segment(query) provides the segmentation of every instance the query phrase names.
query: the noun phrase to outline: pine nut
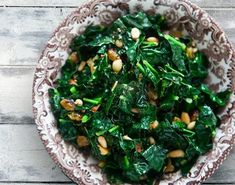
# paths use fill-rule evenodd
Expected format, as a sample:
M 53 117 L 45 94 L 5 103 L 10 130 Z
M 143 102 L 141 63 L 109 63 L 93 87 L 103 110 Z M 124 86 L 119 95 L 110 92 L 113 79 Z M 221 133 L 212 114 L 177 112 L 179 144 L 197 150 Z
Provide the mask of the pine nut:
M 77 139 L 77 143 L 79 147 L 84 147 L 89 145 L 89 143 L 88 139 L 84 136 L 78 136 Z
M 180 158 L 185 156 L 185 152 L 184 151 L 179 149 L 180 150 L 175 150 L 168 153 L 168 157 L 173 158 Z
M 174 171 L 175 169 L 173 165 L 169 165 L 171 166 L 166 166 L 165 170 L 163 171 L 166 173 L 170 173 Z
M 77 87 L 78 83 L 77 85 L 77 80 L 75 79 L 70 79 L 69 82 L 70 85 L 76 85 Z
M 182 112 L 181 117 L 181 121 L 187 124 L 187 126 L 190 122 L 190 118 L 188 113 L 184 112 Z
M 75 105 L 80 106 L 84 105 L 83 104 L 83 101 L 80 99 L 76 99 L 75 104 Z
M 64 99 L 60 101 L 61 106 L 66 110 L 71 111 L 73 111 L 75 109 L 75 105 L 73 100 Z
M 74 52 L 70 54 L 69 59 L 70 60 L 74 63 L 77 63 L 78 61 L 77 53 L 75 52 Z
M 146 180 L 148 178 L 147 175 L 142 175 L 142 177 L 141 175 L 139 179 L 142 180 Z
M 113 92 L 117 86 L 118 82 L 119 81 L 115 81 L 115 82 L 112 87 L 111 91 Z
M 174 117 L 173 120 L 173 122 L 180 122 L 182 120 L 178 117 Z
M 118 60 L 113 61 L 112 66 L 113 71 L 117 73 L 119 73 L 121 70 L 123 66 L 122 60 L 120 59 L 116 59 Z
M 132 140 L 128 135 L 124 135 L 123 138 L 123 140 L 127 140 L 132 141 Z
M 92 107 L 91 110 L 93 112 L 97 112 L 99 108 L 101 105 L 100 103 L 99 105 Z
M 149 99 L 153 100 L 157 100 L 158 98 L 156 91 L 155 93 L 154 90 L 150 89 L 151 90 L 148 90 L 147 94 Z
M 192 47 L 188 47 L 186 50 L 186 55 L 187 53 L 188 58 L 193 59 L 194 57 L 194 52 Z
M 149 42 L 153 42 L 157 44 L 158 42 L 159 44 L 159 42 L 158 38 L 154 37 L 148 37 L 147 40 Z
M 159 124 L 160 123 L 156 120 L 151 123 L 150 124 L 150 129 L 152 130 L 157 128 Z
M 98 164 L 99 167 L 102 168 L 104 167 L 106 163 L 104 162 L 106 161 L 100 161 Z
M 109 149 L 105 148 L 101 147 L 103 146 L 98 145 L 99 151 L 100 149 L 100 154 L 103 155 L 108 155 L 109 153 Z
M 121 40 L 117 40 L 116 39 L 115 44 L 118 48 L 122 48 L 123 46 L 123 42 Z
M 95 66 L 93 58 L 89 58 L 91 59 L 88 59 L 87 63 L 90 68 L 91 73 L 94 73 L 95 72 L 95 68 L 94 64 Z
M 85 69 L 86 64 L 86 63 L 87 62 L 83 61 L 79 64 L 78 69 L 78 71 L 83 71 L 84 67 Z
M 137 143 L 135 147 L 136 151 L 139 153 L 141 153 L 143 149 L 142 150 L 142 145 L 139 143 Z
M 157 143 L 156 142 L 154 138 L 153 137 L 149 137 L 149 143 L 153 145 Z
M 81 115 L 77 113 L 73 112 L 70 114 L 68 114 L 68 116 L 71 120 L 76 121 L 81 121 L 82 119 L 82 115 Z
M 99 136 L 98 139 L 99 144 L 104 148 L 107 148 L 107 144 L 106 140 L 103 136 Z
M 131 36 L 133 40 L 137 40 L 140 36 L 140 34 L 141 34 L 139 29 L 137 28 L 132 28 L 131 32 Z
M 137 108 L 133 108 L 132 107 L 131 112 L 136 114 L 140 113 L 139 109 Z
M 198 117 L 199 113 L 197 110 L 195 111 L 194 111 L 191 117 L 191 121 L 196 121 Z
M 108 52 L 108 56 L 109 60 L 114 61 L 118 59 L 119 57 L 119 56 L 113 49 L 109 49 Z
M 191 123 L 187 125 L 187 128 L 190 130 L 194 129 L 196 122 L 197 121 L 195 121 L 191 122 Z

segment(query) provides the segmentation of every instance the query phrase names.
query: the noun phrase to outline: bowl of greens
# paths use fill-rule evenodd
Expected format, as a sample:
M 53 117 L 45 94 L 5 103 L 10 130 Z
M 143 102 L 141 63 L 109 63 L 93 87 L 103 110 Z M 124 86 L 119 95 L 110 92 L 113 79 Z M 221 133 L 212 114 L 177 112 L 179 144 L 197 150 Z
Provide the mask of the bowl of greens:
M 36 124 L 41 138 L 50 156 L 68 177 L 78 184 L 95 184 L 99 185 L 110 184 L 198 184 L 204 181 L 213 174 L 229 153 L 233 146 L 235 137 L 234 112 L 235 112 L 234 79 L 235 74 L 234 49 L 223 31 L 207 13 L 195 5 L 185 0 L 152 0 L 148 1 L 120 0 L 114 1 L 96 0 L 87 2 L 71 14 L 66 19 L 56 30 L 44 49 L 36 68 L 33 89 L 33 108 Z

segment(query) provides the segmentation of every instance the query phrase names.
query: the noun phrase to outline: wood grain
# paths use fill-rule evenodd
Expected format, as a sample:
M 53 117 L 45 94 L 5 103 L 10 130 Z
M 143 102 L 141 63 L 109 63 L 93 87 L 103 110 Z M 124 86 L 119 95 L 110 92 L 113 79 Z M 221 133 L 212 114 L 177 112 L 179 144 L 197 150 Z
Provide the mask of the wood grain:
M 1 24 L 0 31 L 0 43 L 1 47 L 0 54 L 0 135 L 2 139 L 0 139 L 0 185 L 10 184 L 15 185 L 55 184 L 60 185 L 65 184 L 70 185 L 74 185 L 59 169 L 50 158 L 41 142 L 37 133 L 36 126 L 32 124 L 33 122 L 31 106 L 31 92 L 33 75 L 35 66 L 42 50 L 53 31 L 64 18 L 72 11 L 81 4 L 81 1 L 75 0 L 65 1 L 51 0 L 48 6 L 48 0 L 29 0 L 25 1 L 21 0 L 0 0 L 0 6 L 11 6 L 9 7 L 0 7 L 0 20 Z M 191 0 L 200 6 L 205 8 L 220 24 L 228 35 L 231 41 L 235 44 L 235 24 L 234 20 L 235 12 L 235 0 Z M 235 159 L 235 149 L 233 152 L 214 175 L 206 182 L 209 184 L 235 184 L 235 167 L 234 163 Z
M 0 31 L 0 43 L 1 47 L 0 54 L 1 58 L 0 61 L 0 65 L 34 65 L 36 64 L 42 50 L 52 33 L 62 20 L 75 9 L 62 8 L 0 8 L 0 20 L 1 24 Z M 235 23 L 232 18 L 235 17 L 235 10 L 230 11 L 228 10 L 208 10 L 209 14 L 211 14 L 220 24 L 224 29 L 233 43 L 235 43 Z
M 49 8 L 0 8 L 0 20 L 1 24 L 0 31 L 0 43 L 1 47 L 0 54 L 1 57 L 0 61 L 0 65 L 35 65 L 40 55 L 42 50 L 53 31 L 59 24 L 73 9 L 69 9 Z
M 0 165 L 0 182 L 11 181 L 27 181 L 48 182 L 52 181 L 65 182 L 70 182 L 70 181 L 51 160 L 40 140 L 35 125 L 0 125 L 0 134 L 1 138 L 0 143 L 1 148 L 0 157 L 1 164 Z
M 34 67 L 26 67 L 16 66 L 13 68 L 10 66 L 7 67 L 3 65 L 0 69 L 0 123 L 33 123 L 32 112 L 32 83 L 33 79 Z
M 1 163 L 0 168 L 0 182 L 9 182 L 7 181 L 16 182 L 27 182 L 25 181 L 34 182 L 71 182 L 60 170 L 54 163 L 50 158 L 40 140 L 35 125 L 9 125 L 11 124 L 4 125 L 0 124 L 0 135 L 2 139 L 0 141 L 1 150 L 0 155 L 0 159 Z M 221 183 L 219 182 L 228 183 L 235 183 L 235 178 L 233 174 L 235 170 L 235 166 L 232 165 L 235 158 L 235 152 L 228 159 L 215 174 L 215 175 L 206 182 L 215 183 Z
M 75 185 L 75 183 L 69 182 L 55 182 L 57 181 L 53 182 L 30 182 L 32 181 L 21 182 L 15 181 L 17 182 L 4 181 L 6 182 L 0 182 L 0 185 L 7 185 L 5 184 L 10 185 Z
M 11 1 L 13 0 L 7 0 L 0 2 L 0 6 L 47 6 L 52 7 L 50 6 L 59 7 L 65 6 L 68 7 L 76 7 L 81 5 L 84 0 L 80 1 L 76 0 L 67 0 L 61 1 L 55 0 L 51 0 L 49 4 L 47 0 L 38 0 L 40 1 L 30 0 L 25 1 L 23 0 L 17 0 Z M 234 0 L 191 0 L 191 1 L 199 6 L 204 7 L 220 7 L 218 8 L 225 7 L 234 7 L 235 5 L 235 4 Z

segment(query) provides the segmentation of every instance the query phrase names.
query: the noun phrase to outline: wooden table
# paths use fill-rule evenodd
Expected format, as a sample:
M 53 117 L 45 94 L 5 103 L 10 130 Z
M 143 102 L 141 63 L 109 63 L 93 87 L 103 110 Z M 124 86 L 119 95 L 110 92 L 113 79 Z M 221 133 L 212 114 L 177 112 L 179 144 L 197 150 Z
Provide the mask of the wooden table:
M 0 0 L 0 185 L 10 184 L 14 185 L 51 184 L 74 184 L 60 170 L 51 160 L 40 140 L 32 117 L 31 98 L 32 84 L 34 69 L 42 50 L 54 29 L 68 14 L 81 4 L 80 0 Z M 235 43 L 235 0 L 192 0 L 207 11 L 216 19 L 225 30 L 232 42 Z M 206 183 L 209 184 L 235 184 L 235 150 L 219 169 Z

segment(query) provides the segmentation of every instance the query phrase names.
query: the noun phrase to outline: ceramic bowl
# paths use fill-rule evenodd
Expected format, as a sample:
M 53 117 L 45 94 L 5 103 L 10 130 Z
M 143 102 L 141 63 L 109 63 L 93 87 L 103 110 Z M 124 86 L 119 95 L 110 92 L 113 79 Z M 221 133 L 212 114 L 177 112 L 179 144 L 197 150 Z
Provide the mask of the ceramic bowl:
M 228 88 L 235 92 L 235 55 L 233 47 L 227 38 L 224 32 L 210 16 L 200 8 L 186 0 L 94 0 L 88 1 L 75 11 L 71 13 L 55 31 L 46 46 L 38 62 L 35 73 L 33 88 L 33 110 L 37 127 L 42 141 L 51 157 L 64 173 L 76 183 L 82 185 L 104 185 L 108 184 L 106 177 L 97 166 L 97 162 L 90 156 L 82 153 L 70 144 L 65 142 L 59 133 L 56 125 L 56 121 L 52 113 L 49 102 L 48 89 L 53 87 L 56 80 L 60 74 L 60 70 L 65 61 L 68 56 L 70 43 L 72 38 L 83 33 L 88 25 L 102 25 L 107 26 L 119 17 L 129 12 L 131 13 L 141 11 L 151 14 L 159 13 L 165 16 L 170 26 L 176 27 L 181 29 L 185 35 L 188 35 L 196 41 L 200 50 L 204 52 L 210 60 L 209 71 L 209 76 L 206 81 L 210 88 L 216 91 L 224 90 Z M 222 124 L 218 129 L 214 142 L 213 149 L 205 155 L 200 157 L 186 177 L 182 177 L 179 172 L 166 176 L 158 183 L 163 184 L 198 184 L 210 177 L 226 158 L 233 146 L 235 138 L 235 95 L 233 94 L 228 104 L 220 113 L 219 116 L 222 120 Z

